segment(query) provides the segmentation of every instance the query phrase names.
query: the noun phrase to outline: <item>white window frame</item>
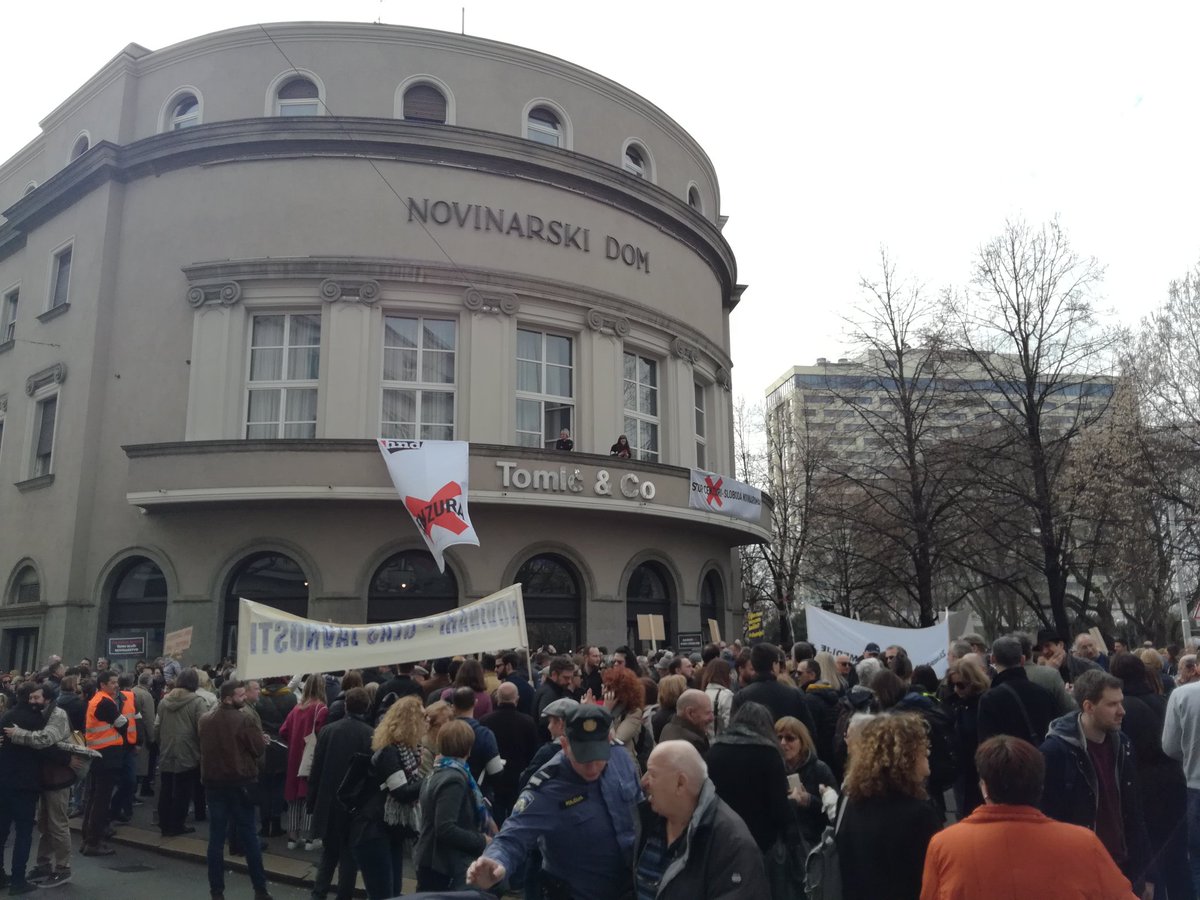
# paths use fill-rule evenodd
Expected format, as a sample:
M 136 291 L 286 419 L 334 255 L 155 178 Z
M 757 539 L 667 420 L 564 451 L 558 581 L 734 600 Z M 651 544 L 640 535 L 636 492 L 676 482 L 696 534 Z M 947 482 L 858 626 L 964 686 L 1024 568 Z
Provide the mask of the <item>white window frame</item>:
M 160 113 L 160 133 L 169 133 L 203 123 L 204 103 L 203 97 L 200 91 L 191 85 L 186 85 L 180 87 L 171 93 L 166 100 Z M 174 112 L 175 108 L 182 99 L 189 95 L 196 101 L 197 106 L 194 112 L 185 117 L 175 117 Z
M 703 215 L 705 212 L 703 194 L 695 182 L 689 182 L 686 189 L 685 196 L 686 201 L 690 207 Z M 692 196 L 694 192 L 696 203 L 692 204 Z
M 51 254 L 50 267 L 48 282 L 50 288 L 47 300 L 47 311 L 64 307 L 69 307 L 72 275 L 75 267 L 74 251 L 74 239 L 72 238 L 53 250 Z M 71 254 L 70 264 L 67 271 L 67 286 L 61 302 L 54 302 L 58 292 L 60 258 L 67 253 Z
M 646 142 L 636 137 L 630 137 L 624 141 L 621 150 L 619 165 L 622 170 L 651 183 L 656 183 L 656 166 L 652 155 L 647 146 Z M 643 163 L 640 171 L 634 168 L 628 159 L 627 154 L 631 147 L 634 147 L 642 158 Z
M 290 81 L 295 78 L 304 78 L 310 81 L 316 86 L 318 95 L 315 101 L 317 105 L 316 116 L 326 115 L 327 111 L 325 100 L 326 95 L 324 83 L 315 73 L 306 69 L 289 68 L 275 77 L 270 84 L 266 95 L 265 116 L 270 117 L 283 117 L 281 111 L 284 105 L 295 105 L 312 102 L 312 100 L 285 100 L 281 101 L 278 97 L 279 90 Z
M 313 390 L 317 392 L 317 402 L 320 403 L 320 361 L 316 379 L 287 379 L 290 350 L 296 349 L 309 349 L 312 345 L 292 345 L 290 341 L 293 318 L 299 316 L 315 316 L 320 324 L 321 334 L 318 338 L 318 358 L 326 324 L 320 310 L 284 309 L 258 309 L 250 312 L 246 341 L 244 404 L 242 416 L 242 438 L 249 440 L 292 439 L 301 440 L 310 438 L 285 435 L 289 426 L 309 423 L 287 420 L 287 391 L 292 390 Z M 254 321 L 256 317 L 283 316 L 285 320 L 279 380 L 251 380 L 254 345 Z M 280 393 L 279 412 L 274 423 L 277 427 L 274 438 L 249 437 L 249 430 L 252 426 L 261 427 L 273 424 L 268 422 L 249 422 L 250 396 L 253 391 L 276 391 Z M 313 438 L 317 437 L 320 419 L 318 405 L 313 422 Z M 261 349 L 270 349 L 265 345 Z
M 0 295 L 0 344 L 15 340 L 16 330 L 16 318 L 19 311 L 20 283 L 11 286 Z
M 662 411 L 663 387 L 661 379 L 662 369 L 661 360 L 636 349 L 627 348 L 623 351 L 622 372 L 623 432 L 628 436 L 634 458 L 645 461 L 658 462 L 663 455 L 662 436 Z M 638 362 L 645 362 L 653 365 L 654 381 L 655 412 L 651 413 L 637 408 L 631 409 L 625 404 L 625 386 L 631 383 L 635 385 L 635 395 L 638 394 L 637 388 L 642 386 L 638 373 Z M 652 428 L 657 449 L 653 451 L 642 450 L 642 428 Z M 629 356 L 635 360 L 633 381 L 625 377 L 625 360 Z M 631 424 L 634 435 L 630 436 Z
M 394 118 L 404 121 L 404 96 L 409 89 L 417 85 L 427 85 L 435 88 L 441 92 L 445 100 L 446 106 L 446 116 L 445 125 L 456 125 L 456 105 L 454 95 L 446 83 L 431 74 L 418 74 L 409 77 L 399 84 L 395 92 L 394 107 Z
M 530 100 L 525 105 L 521 114 L 519 134 L 524 138 L 548 147 L 556 147 L 569 150 L 573 148 L 573 128 L 570 118 L 561 105 L 554 101 L 544 97 Z M 530 112 L 539 107 L 544 107 L 559 119 L 558 144 L 553 144 L 530 136 Z M 545 126 L 534 125 L 533 130 L 547 135 L 551 133 Z
M 707 438 L 708 432 L 708 386 L 697 380 L 693 380 L 694 396 L 694 424 L 697 468 L 708 470 Z
M 87 130 L 83 130 L 75 137 L 71 143 L 68 155 L 68 163 L 73 162 L 88 152 L 92 148 L 93 144 L 90 134 Z M 87 145 L 80 153 L 75 153 L 81 139 L 86 140 Z
M 403 437 L 407 439 L 456 439 L 459 407 L 457 391 L 460 374 L 459 366 L 461 329 L 459 319 L 454 315 L 413 313 L 397 310 L 384 313 L 384 326 L 381 339 L 383 350 L 380 363 L 379 432 L 381 437 Z M 400 348 L 388 348 L 386 321 L 390 318 L 416 321 L 418 339 L 417 346 L 416 379 L 412 381 L 384 380 L 387 350 Z M 427 382 L 422 379 L 425 352 L 442 353 L 446 351 L 428 349 L 424 345 L 425 325 L 426 321 L 450 323 L 454 328 L 454 362 L 452 382 Z M 414 392 L 415 421 L 410 423 L 384 421 L 384 397 L 389 390 Z M 451 423 L 424 421 L 424 400 L 427 393 L 449 393 L 452 399 L 453 414 Z M 450 435 L 436 438 L 428 436 L 426 429 L 445 428 L 449 423 Z M 414 432 L 410 435 L 401 435 L 400 428 L 410 424 Z
M 539 365 L 542 390 L 538 392 L 516 390 L 516 399 L 519 405 L 520 401 L 538 402 L 539 406 L 540 440 L 536 443 L 527 443 L 521 436 L 534 433 L 519 430 L 514 407 L 514 429 L 517 445 L 552 450 L 559 436 L 558 431 L 552 435 L 545 434 L 546 414 L 546 403 L 570 407 L 570 433 L 574 436 L 577 422 L 575 392 L 577 381 L 578 344 L 574 335 L 536 326 L 519 325 L 518 330 L 537 334 L 541 337 L 540 348 L 541 358 L 536 360 L 520 357 L 520 339 L 518 334 L 516 362 L 535 362 Z M 548 336 L 568 340 L 570 347 L 570 371 L 571 393 L 567 398 L 549 393 L 545 390 L 547 383 L 546 374 L 548 367 L 565 368 L 559 364 L 547 362 L 546 349 Z
M 54 474 L 58 443 L 57 432 L 61 422 L 61 391 L 58 384 L 54 384 L 33 393 L 30 409 L 30 423 L 27 462 L 27 478 L 32 479 Z M 39 470 L 38 459 L 39 439 L 42 427 L 42 419 L 44 412 L 44 404 L 51 400 L 55 400 L 55 418 L 51 438 L 50 452 L 43 472 Z

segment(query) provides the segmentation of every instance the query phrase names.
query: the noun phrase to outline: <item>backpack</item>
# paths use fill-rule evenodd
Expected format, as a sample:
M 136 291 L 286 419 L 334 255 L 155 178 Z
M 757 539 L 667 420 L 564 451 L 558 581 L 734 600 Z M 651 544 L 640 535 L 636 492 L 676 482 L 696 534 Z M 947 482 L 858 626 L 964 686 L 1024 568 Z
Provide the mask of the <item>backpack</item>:
M 843 797 L 839 804 L 837 817 L 834 824 L 826 827 L 819 840 L 808 853 L 805 859 L 805 894 L 808 900 L 843 900 L 843 887 L 839 855 L 836 843 L 836 835 L 840 826 L 847 802 Z
M 380 791 L 379 782 L 374 774 L 371 754 L 358 752 L 352 756 L 347 769 L 336 791 L 336 799 L 351 816 L 358 814 Z

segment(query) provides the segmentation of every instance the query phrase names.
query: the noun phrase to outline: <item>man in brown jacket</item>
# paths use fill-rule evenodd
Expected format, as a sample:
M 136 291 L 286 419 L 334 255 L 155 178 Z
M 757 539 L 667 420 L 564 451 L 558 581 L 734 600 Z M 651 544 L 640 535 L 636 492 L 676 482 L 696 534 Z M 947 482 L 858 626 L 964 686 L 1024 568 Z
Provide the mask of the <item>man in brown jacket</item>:
M 207 857 L 210 892 L 213 900 L 224 900 L 224 846 L 227 828 L 232 825 L 246 854 L 246 863 L 255 892 L 255 900 L 270 900 L 260 846 L 254 830 L 253 818 L 255 789 L 259 774 L 258 761 L 264 752 L 266 739 L 260 727 L 241 711 L 245 704 L 245 688 L 241 681 L 228 680 L 221 685 L 219 705 L 200 720 L 201 777 L 207 793 L 209 821 L 209 836 Z

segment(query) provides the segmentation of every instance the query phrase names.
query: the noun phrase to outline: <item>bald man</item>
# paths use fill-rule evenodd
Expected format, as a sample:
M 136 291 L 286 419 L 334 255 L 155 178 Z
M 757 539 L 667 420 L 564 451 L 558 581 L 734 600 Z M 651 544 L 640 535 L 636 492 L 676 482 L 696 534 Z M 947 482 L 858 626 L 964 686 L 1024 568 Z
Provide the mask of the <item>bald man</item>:
M 532 717 L 518 710 L 519 692 L 517 685 L 510 682 L 502 682 L 495 692 L 496 707 L 494 712 L 484 717 L 479 724 L 489 727 L 495 735 L 500 755 L 506 762 L 503 770 L 497 774 L 487 776 L 487 783 L 492 787 L 494 799 L 493 816 L 499 826 L 510 812 L 519 794 L 519 776 L 532 760 L 539 743 L 536 726 Z
M 702 757 L 707 752 L 709 745 L 707 734 L 709 725 L 713 722 L 714 716 L 711 697 L 704 691 L 689 689 L 681 694 L 676 704 L 676 713 L 662 729 L 658 742 L 677 741 L 685 741 L 694 746 Z
M 670 741 L 658 744 L 651 754 L 641 783 L 650 805 L 642 810 L 642 826 L 636 865 L 637 896 L 654 896 L 658 900 L 734 900 L 738 898 L 771 896 L 761 853 L 742 818 L 718 797 L 712 782 L 708 780 L 706 764 L 694 746 L 686 741 Z

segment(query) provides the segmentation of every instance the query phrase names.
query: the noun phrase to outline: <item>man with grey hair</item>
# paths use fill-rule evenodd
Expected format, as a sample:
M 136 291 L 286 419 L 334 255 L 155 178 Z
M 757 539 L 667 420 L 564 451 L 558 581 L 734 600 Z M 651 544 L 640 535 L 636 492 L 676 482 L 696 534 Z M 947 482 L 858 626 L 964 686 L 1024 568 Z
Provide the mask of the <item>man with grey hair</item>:
M 883 665 L 877 657 L 865 657 L 856 664 L 855 669 L 858 679 L 859 685 L 865 688 L 870 688 L 873 680 L 878 673 L 883 670 Z
M 709 747 L 707 731 L 714 718 L 711 696 L 704 691 L 688 689 L 681 694 L 676 704 L 676 713 L 663 728 L 660 734 L 659 743 L 682 740 L 694 746 L 700 755 L 706 754 Z
M 649 802 L 641 811 L 642 824 L 636 858 L 636 896 L 652 896 L 660 900 L 681 900 L 771 896 L 761 853 L 742 818 L 720 799 L 707 775 L 707 766 L 693 745 L 681 741 L 659 743 L 649 757 L 641 785 Z
M 961 638 L 950 642 L 948 650 L 948 663 L 952 664 L 956 661 L 961 659 L 973 651 L 972 645 L 964 639 Z
M 1182 656 L 1179 660 L 1178 673 L 1175 680 L 1178 687 L 1180 686 L 1194 682 L 1200 677 L 1200 670 L 1198 670 L 1198 657 L 1195 653 Z
M 1025 740 L 1036 746 L 1040 746 L 1056 713 L 1055 704 L 1049 693 L 1031 682 L 1023 666 L 1024 658 L 1020 641 L 1011 635 L 997 639 L 992 646 L 992 663 L 996 671 L 991 687 L 981 695 L 978 710 L 978 738 L 980 743 L 995 735 L 1005 734 Z

